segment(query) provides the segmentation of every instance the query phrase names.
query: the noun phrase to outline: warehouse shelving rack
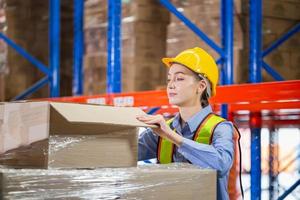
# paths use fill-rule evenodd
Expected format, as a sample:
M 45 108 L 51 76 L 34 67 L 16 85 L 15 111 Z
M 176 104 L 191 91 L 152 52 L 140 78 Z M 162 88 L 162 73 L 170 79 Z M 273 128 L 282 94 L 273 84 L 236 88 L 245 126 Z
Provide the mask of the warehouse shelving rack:
M 300 30 L 300 22 L 294 27 L 284 34 L 263 51 L 262 44 L 262 24 L 263 20 L 262 15 L 262 0 L 250 0 L 250 8 L 249 12 L 250 16 L 250 31 L 249 35 L 250 43 L 249 56 L 250 60 L 249 65 L 249 79 L 251 83 L 258 83 L 262 81 L 262 68 L 266 70 L 275 80 L 280 81 L 284 80 L 275 70 L 265 62 L 263 60 L 267 55 Z M 250 113 L 251 144 L 251 199 L 255 199 L 257 197 L 261 198 L 261 131 L 262 111 Z M 275 157 L 277 157 L 276 153 L 270 148 L 269 163 L 270 171 L 269 175 L 270 185 L 269 190 L 270 194 L 270 198 L 272 198 L 274 194 L 274 184 L 278 172 L 274 172 Z M 270 134 L 270 147 L 274 146 L 277 141 L 275 138 L 277 133 L 275 132 Z M 282 199 L 293 190 L 285 190 L 287 191 L 278 198 Z M 299 179 L 290 187 L 295 189 L 300 183 Z M 265 93 L 265 90 L 258 90 L 258 92 Z M 282 88 L 284 92 L 287 88 Z M 272 124 L 269 128 L 273 129 Z M 295 88 L 296 93 L 299 90 Z M 295 107 L 295 109 L 299 109 L 299 107 Z M 270 108 L 273 110 L 274 108 Z
M 221 56 L 216 62 L 219 64 L 222 77 L 221 82 L 222 86 L 218 87 L 218 96 L 212 99 L 211 102 L 217 111 L 218 109 L 225 118 L 237 118 L 247 126 L 251 126 L 251 200 L 261 196 L 260 141 L 261 128 L 275 126 L 281 127 L 292 125 L 299 127 L 300 99 L 299 92 L 300 81 L 283 81 L 282 77 L 265 62 L 263 58 L 285 41 L 300 30 L 300 22 L 266 49 L 262 52 L 262 0 L 250 0 L 250 42 L 249 81 L 253 84 L 233 85 L 233 39 L 234 35 L 233 22 L 233 0 L 221 0 L 221 34 L 222 48 L 213 41 L 200 29 L 167 0 L 158 0 L 161 4 L 184 23 L 190 29 L 203 40 Z M 83 23 L 84 11 L 84 0 L 74 0 L 74 26 L 73 93 L 75 97 L 55 98 L 60 96 L 59 86 L 60 78 L 60 0 L 49 0 L 49 66 L 46 66 L 32 56 L 2 33 L 0 33 L 0 38 L 45 74 L 46 76 L 21 94 L 15 97 L 14 100 L 23 99 L 49 82 L 50 100 L 57 101 L 65 101 L 107 104 L 119 106 L 139 106 L 150 113 L 173 114 L 177 109 L 169 105 L 164 91 L 154 91 L 134 93 L 121 93 L 121 11 L 121 0 L 108 0 L 108 42 L 107 85 L 107 94 L 87 97 L 79 96 L 83 94 L 83 78 L 82 63 L 84 51 Z M 282 82 L 261 83 L 261 68 L 266 70 L 274 79 Z M 250 118 L 243 122 L 243 117 L 238 113 L 246 109 Z M 300 184 L 298 180 L 294 185 L 283 194 L 280 198 L 289 193 Z M 276 115 L 276 120 L 272 119 L 268 120 L 265 119 L 273 109 L 272 115 Z M 151 102 L 147 101 L 151 95 Z

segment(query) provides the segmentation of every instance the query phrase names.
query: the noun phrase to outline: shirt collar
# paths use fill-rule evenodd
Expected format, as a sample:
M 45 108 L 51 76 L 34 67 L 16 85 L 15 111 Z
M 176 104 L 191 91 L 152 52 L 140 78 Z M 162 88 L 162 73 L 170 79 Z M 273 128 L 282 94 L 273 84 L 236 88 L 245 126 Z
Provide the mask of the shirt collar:
M 189 119 L 188 119 L 187 123 L 189 127 L 191 132 L 195 132 L 199 125 L 205 118 L 208 114 L 212 113 L 212 109 L 210 105 L 208 105 L 200 110 L 200 111 L 195 114 Z M 174 119 L 172 123 L 173 129 L 174 127 L 177 131 L 181 132 L 182 126 L 181 128 L 180 121 L 180 115 L 181 114 L 177 113 L 174 118 Z

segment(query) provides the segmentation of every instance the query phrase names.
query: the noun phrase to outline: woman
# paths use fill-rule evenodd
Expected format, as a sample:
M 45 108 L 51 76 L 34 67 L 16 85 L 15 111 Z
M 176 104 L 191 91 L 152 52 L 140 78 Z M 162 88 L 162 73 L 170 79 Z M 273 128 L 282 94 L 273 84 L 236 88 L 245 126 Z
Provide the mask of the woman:
M 216 87 L 218 80 L 218 68 L 213 58 L 201 48 L 196 47 L 192 49 L 188 49 L 180 53 L 174 58 L 163 58 L 162 61 L 169 69 L 168 76 L 167 93 L 170 104 L 178 106 L 179 112 L 174 118 L 166 122 L 162 115 L 152 115 L 138 116 L 137 119 L 151 125 L 158 125 L 157 129 L 148 129 L 141 134 L 139 138 L 139 148 L 138 159 L 143 160 L 157 158 L 159 163 L 182 162 L 189 162 L 197 166 L 204 168 L 209 168 L 217 170 L 218 175 L 217 184 L 217 195 L 218 199 L 229 199 L 228 192 L 228 182 L 229 172 L 233 162 L 234 150 L 234 142 L 233 138 L 234 130 L 232 123 L 218 116 L 214 115 L 211 107 L 208 102 L 208 99 L 216 94 Z

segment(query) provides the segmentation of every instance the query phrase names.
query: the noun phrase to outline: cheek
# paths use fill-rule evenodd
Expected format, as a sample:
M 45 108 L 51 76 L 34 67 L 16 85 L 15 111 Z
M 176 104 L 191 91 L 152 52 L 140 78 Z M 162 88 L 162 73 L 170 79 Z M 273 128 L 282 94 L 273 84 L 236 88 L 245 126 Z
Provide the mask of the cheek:
M 194 96 L 196 94 L 197 86 L 193 83 L 187 83 L 183 84 L 179 84 L 177 87 L 178 92 L 183 95 L 180 96 L 187 97 Z

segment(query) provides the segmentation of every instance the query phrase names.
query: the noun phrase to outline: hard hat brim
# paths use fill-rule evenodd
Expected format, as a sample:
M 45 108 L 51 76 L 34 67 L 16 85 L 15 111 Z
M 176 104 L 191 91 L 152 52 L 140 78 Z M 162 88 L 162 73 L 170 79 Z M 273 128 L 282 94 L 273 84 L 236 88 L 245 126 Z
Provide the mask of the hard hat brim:
M 170 67 L 174 61 L 174 58 L 162 58 L 162 62 L 168 67 Z

